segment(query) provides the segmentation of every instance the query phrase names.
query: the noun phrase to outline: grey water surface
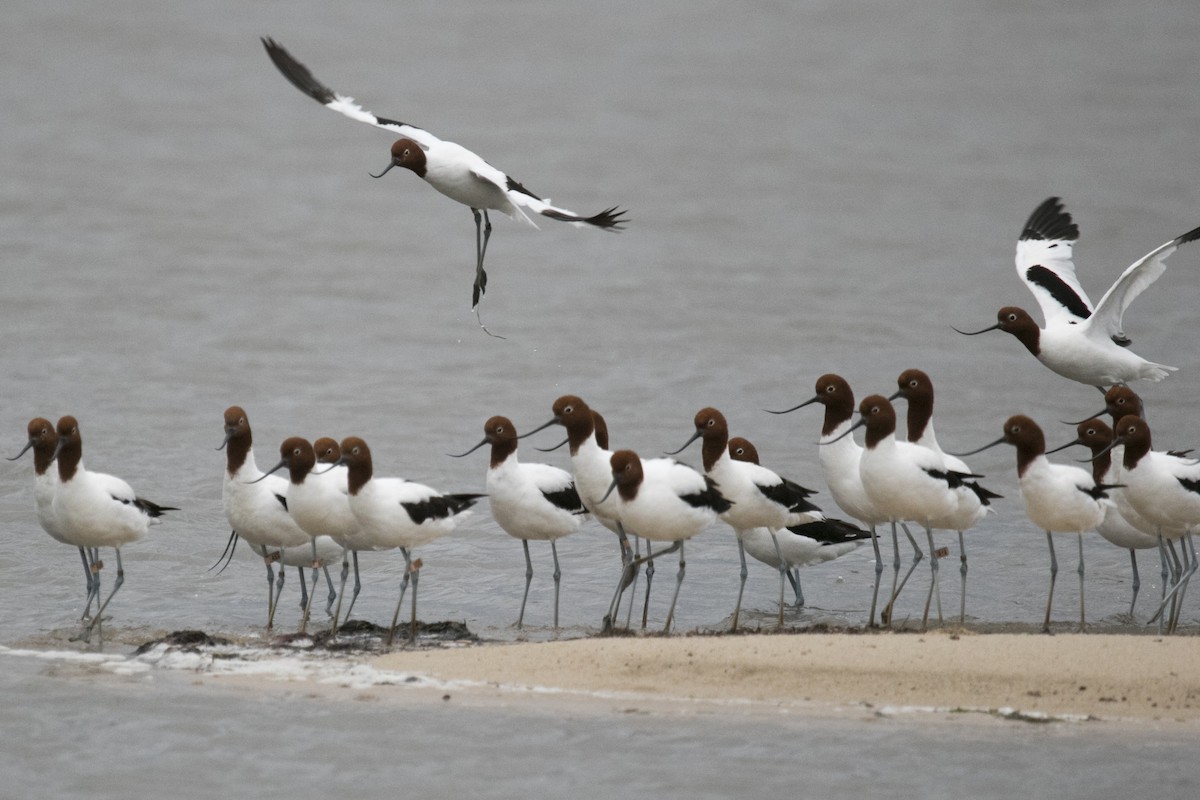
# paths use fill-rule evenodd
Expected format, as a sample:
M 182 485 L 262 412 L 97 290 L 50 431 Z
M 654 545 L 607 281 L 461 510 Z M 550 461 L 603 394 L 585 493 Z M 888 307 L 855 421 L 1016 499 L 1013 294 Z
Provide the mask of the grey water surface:
M 0 455 L 16 455 L 31 416 L 79 418 L 88 468 L 121 475 L 146 498 L 182 508 L 122 553 L 128 580 L 110 608 L 110 653 L 171 630 L 194 628 L 251 640 L 263 634 L 266 570 L 244 547 L 224 573 L 208 572 L 230 533 L 220 506 L 222 411 L 235 402 L 249 411 L 260 467 L 273 464 L 285 436 L 360 435 L 372 445 L 378 475 L 400 475 L 450 491 L 482 491 L 487 455 L 448 459 L 479 441 L 484 419 L 501 412 L 525 430 L 545 422 L 558 394 L 577 393 L 607 416 L 614 444 L 654 456 L 682 445 L 701 406 L 718 406 L 775 470 L 822 492 L 815 500 L 834 513 L 815 460 L 821 413 L 764 414 L 806 400 L 822 372 L 842 373 L 860 395 L 891 392 L 903 368 L 923 367 L 938 386 L 937 433 L 946 450 L 966 450 L 996 438 L 1007 415 L 1029 413 L 1058 445 L 1074 435 L 1064 424 L 1100 409 L 1098 392 L 1054 376 L 1003 333 L 964 339 L 950 329 L 988 326 L 1000 305 L 1033 303 L 1011 266 L 1019 226 L 1045 196 L 1062 195 L 1084 235 L 1075 253 L 1082 283 L 1095 300 L 1131 261 L 1199 223 L 1200 19 L 1191 3 L 882 2 L 724 3 L 233 3 L 4 3 L 0 141 Z M 1107 793 L 1192 779 L 1169 745 L 1145 750 L 1094 730 L 1039 735 L 1056 747 L 1030 746 L 1027 728 L 917 734 L 895 722 L 779 724 L 759 733 L 704 720 L 612 719 L 544 729 L 512 712 L 415 712 L 408 721 L 314 703 L 242 703 L 167 675 L 130 685 L 47 675 L 44 661 L 4 654 L 3 688 L 29 714 L 3 715 L 3 729 L 38 746 L 6 753 L 7 792 L 115 796 L 121 786 L 168 790 L 145 777 L 164 750 L 204 752 L 175 764 L 177 782 L 234 795 L 364 784 L 335 769 L 353 751 L 360 770 L 389 756 L 389 736 L 435 731 L 413 754 L 432 759 L 465 734 L 519 727 L 530 736 L 457 752 L 455 769 L 416 783 L 430 794 L 498 796 L 574 785 L 599 796 L 636 788 L 659 795 L 729 796 L 749 787 L 865 796 L 906 784 L 927 796 L 1084 796 L 1081 774 L 1095 775 Z M 617 236 L 546 221 L 538 232 L 494 214 L 482 321 L 504 341 L 484 335 L 469 308 L 475 244 L 471 215 L 402 170 L 370 180 L 387 162 L 391 135 L 328 112 L 290 86 L 268 61 L 257 37 L 274 36 L 322 80 L 379 114 L 413 123 L 474 150 L 540 195 L 580 213 L 627 206 L 629 228 Z M 84 592 L 79 557 L 37 528 L 30 458 L 0 466 L 1 646 L 69 651 Z M 968 623 L 985 629 L 1031 629 L 1042 619 L 1049 560 L 1044 536 L 1025 520 L 1008 447 L 969 459 L 1003 501 L 969 537 Z M 423 548 L 422 618 L 459 620 L 485 639 L 513 639 L 524 566 L 520 546 L 493 524 L 484 502 L 456 535 Z M 1142 390 L 1158 447 L 1200 444 L 1193 409 L 1200 373 L 1194 318 L 1200 291 L 1200 249 L 1182 248 L 1125 319 L 1135 352 L 1181 371 Z M 526 637 L 593 635 L 617 577 L 613 536 L 592 523 L 561 545 L 563 631 L 550 631 L 550 554 L 537 544 Z M 1142 635 L 1160 585 L 1155 554 L 1141 556 L 1142 599 L 1129 619 L 1129 556 L 1093 535 L 1084 540 L 1091 628 Z M 717 526 L 691 542 L 676 623 L 681 631 L 725 626 L 737 591 L 737 549 L 729 529 Z M 789 612 L 789 624 L 862 625 L 874 572 L 869 547 L 803 574 L 808 608 Z M 395 553 L 363 554 L 364 588 L 355 617 L 389 620 L 403 562 Z M 1060 537 L 1055 619 L 1065 631 L 1078 614 L 1075 541 Z M 745 601 L 752 624 L 770 625 L 778 576 L 753 563 Z M 522 442 L 521 457 L 567 466 L 556 429 Z M 939 533 L 950 554 L 941 571 L 945 614 L 957 614 L 958 543 Z M 929 573 L 923 562 L 898 605 L 899 622 L 919 617 Z M 650 623 L 662 622 L 675 566 L 659 566 Z M 294 570 L 278 618 L 285 631 L 299 619 Z M 695 770 L 697 751 L 724 752 L 740 768 Z M 1195 592 L 1185 599 L 1184 634 L 1200 623 Z M 504 780 L 482 785 L 496 761 L 507 762 Z M 921 762 L 930 746 L 956 757 Z M 699 464 L 698 444 L 679 457 Z

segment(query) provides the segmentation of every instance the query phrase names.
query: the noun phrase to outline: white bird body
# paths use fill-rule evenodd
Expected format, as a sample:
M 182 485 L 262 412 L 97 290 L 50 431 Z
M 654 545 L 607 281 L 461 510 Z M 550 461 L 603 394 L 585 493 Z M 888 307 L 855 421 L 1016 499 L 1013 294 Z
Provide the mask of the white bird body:
M 790 567 L 802 567 L 828 562 L 854 551 L 861 544 L 861 540 L 832 543 L 821 542 L 811 537 L 793 532 L 785 528 L 775 533 L 785 566 Z M 781 566 L 770 529 L 760 527 L 737 532 L 747 554 L 775 569 Z
M 506 416 L 494 415 L 484 423 L 484 440 L 458 457 L 464 456 L 486 445 L 490 445 L 490 460 L 486 478 L 486 487 L 492 516 L 504 531 L 522 543 L 526 561 L 526 582 L 517 627 L 522 627 L 525 608 L 533 572 L 528 543 L 530 539 L 549 541 L 555 568 L 553 574 L 555 586 L 554 625 L 558 626 L 559 593 L 561 577 L 555 541 L 580 529 L 586 511 L 570 473 L 556 467 L 539 463 L 526 463 L 519 461 L 516 427 Z
M 534 433 L 552 425 L 562 425 L 567 432 L 575 489 L 586 510 L 598 521 L 612 532 L 619 533 L 616 502 L 612 497 L 605 498 L 612 481 L 611 464 L 612 452 L 601 444 L 597 421 L 600 417 L 578 396 L 564 395 L 556 399 L 552 407 L 552 420 L 529 432 Z M 607 444 L 606 428 L 603 443 Z
M 846 514 L 868 525 L 875 525 L 888 521 L 888 517 L 871 499 L 863 483 L 860 467 L 864 448 L 855 441 L 852 434 L 843 436 L 854 422 L 848 418 L 827 433 L 823 431 L 821 436 L 818 457 L 824 479 L 835 502 Z
M 601 502 L 611 482 L 611 472 L 610 461 L 612 452 L 599 447 L 592 432 L 577 446 L 571 445 L 571 462 L 575 486 L 584 505 L 594 518 L 607 528 L 615 532 L 617 527 L 617 512 L 612 497 Z
M 1149 449 L 1149 430 L 1143 420 L 1126 416 L 1118 423 L 1117 434 L 1122 439 L 1134 435 L 1144 435 L 1146 439 L 1145 447 L 1138 447 L 1126 441 L 1121 476 L 1125 489 L 1125 497 L 1133 508 L 1166 539 L 1180 539 L 1188 529 L 1200 524 L 1200 464 L 1194 460 Z
M 749 461 L 734 460 L 729 453 L 729 428 L 725 417 L 715 408 L 707 407 L 696 413 L 694 420 L 695 434 L 684 447 L 697 438 L 703 438 L 703 459 L 704 473 L 715 482 L 721 493 L 732 505 L 720 518 L 737 531 L 760 527 L 776 530 L 789 526 L 825 519 L 819 508 L 805 500 L 812 492 L 782 477 L 768 468 Z
M 289 465 L 291 477 L 288 493 L 288 512 L 299 527 L 311 537 L 328 536 L 345 549 L 351 551 L 367 551 L 382 549 L 366 535 L 359 520 L 350 508 L 346 468 L 340 465 L 324 466 L 315 469 L 315 452 L 311 457 L 313 461 L 306 467 Z M 294 440 L 289 439 L 284 442 L 285 447 Z M 302 456 L 307 462 L 310 457 L 307 453 Z
M 933 423 L 933 411 L 935 399 L 934 387 L 928 374 L 918 369 L 906 369 L 897 378 L 898 389 L 891 398 L 904 397 L 908 404 L 907 415 L 908 441 L 934 452 L 942 461 L 947 470 L 965 476 L 974 474 L 970 467 L 960 457 L 945 453 L 938 442 Z M 991 509 L 988 501 L 999 496 L 984 489 L 977 483 L 965 480 L 953 490 L 957 501 L 955 509 L 948 515 L 931 521 L 931 527 L 962 532 L 970 529 L 983 520 Z
M 1070 465 L 1052 463 L 1042 454 L 1032 460 L 1019 474 L 1018 483 L 1025 505 L 1027 515 L 1036 526 L 1049 533 L 1070 533 L 1077 534 L 1095 530 L 1102 522 L 1108 509 L 1116 507 L 1107 498 L 1095 497 L 1090 493 L 1096 486 L 1092 476 L 1087 470 Z
M 403 548 L 407 550 L 422 546 L 453 531 L 460 521 L 470 515 L 469 509 L 479 495 L 448 495 L 422 484 L 395 477 L 374 477 L 370 449 L 359 437 L 348 437 L 342 441 L 340 464 L 346 464 L 350 508 L 362 531 L 361 538 L 373 549 Z
M 1123 330 L 1123 315 L 1131 302 L 1166 271 L 1165 261 L 1181 245 L 1200 238 L 1200 227 L 1161 245 L 1127 267 L 1094 307 L 1077 279 L 1072 251 L 1080 231 L 1057 197 L 1044 200 L 1027 221 L 1018 242 L 1015 261 L 1017 273 L 1039 302 L 1046 324 L 1041 329 L 1028 313 L 1017 307 L 1004 307 L 997 313 L 998 324 L 985 330 L 1000 329 L 1013 334 L 1037 359 L 1054 372 L 1075 381 L 1100 387 L 1140 380 L 1159 381 L 1178 368 L 1150 362 L 1125 348 L 1131 343 Z
M 707 529 L 715 520 L 717 515 L 713 503 L 699 500 L 713 494 L 720 498 L 724 493 L 714 493 L 712 484 L 692 468 L 670 458 L 639 459 L 641 478 L 629 483 L 617 482 L 617 490 L 612 495 L 618 499 L 618 515 L 626 530 L 649 540 L 674 542 L 688 539 Z M 613 472 L 617 469 L 614 461 Z
M 486 478 L 486 488 L 492 515 L 501 528 L 515 538 L 546 541 L 560 538 L 576 531 L 581 527 L 583 516 L 554 503 L 548 498 L 572 490 L 574 482 L 569 472 L 546 464 L 519 462 L 515 452 L 498 465 L 489 468 Z
M 929 528 L 934 520 L 946 518 L 956 510 L 958 502 L 944 458 L 934 451 L 907 441 L 900 441 L 895 437 L 896 421 L 895 412 L 890 402 L 882 396 L 874 395 L 864 399 L 860 405 L 861 420 L 858 424 L 867 426 L 866 446 L 860 460 L 860 475 L 870 501 L 892 521 L 916 521 Z
M 228 522 L 237 535 L 255 549 L 297 547 L 310 544 L 312 537 L 295 522 L 287 507 L 289 481 L 280 475 L 265 475 L 257 466 L 249 440 L 250 431 L 248 421 L 244 426 L 246 441 L 243 446 L 240 432 L 226 439 L 226 445 L 229 449 L 228 464 L 222 484 L 222 504 Z M 308 564 L 312 562 L 310 546 Z
M 364 538 L 376 549 L 420 547 L 453 531 L 460 520 L 470 515 L 469 511 L 442 513 L 433 508 L 444 495 L 430 487 L 400 478 L 389 477 L 379 478 L 373 477 L 349 496 L 349 505 L 362 529 Z M 429 507 L 430 517 L 409 507 Z
M 77 423 L 73 417 L 64 417 L 58 422 L 59 450 L 57 458 L 60 483 L 53 497 L 51 515 L 62 536 L 72 545 L 88 548 L 105 547 L 117 548 L 142 538 L 163 509 L 139 498 L 127 482 L 113 475 L 89 471 L 82 465 L 81 446 Z
M 89 471 L 82 465 L 82 443 L 77 420 L 72 416 L 63 416 L 56 425 L 57 441 L 54 457 L 57 461 L 59 481 L 51 502 L 50 518 L 66 542 L 82 549 L 109 547 L 116 549 L 117 573 L 111 592 L 85 627 L 82 637 L 87 642 L 93 629 L 100 625 L 106 608 L 125 581 L 120 549 L 123 545 L 139 540 L 164 512 L 178 509 L 159 505 L 137 496 L 127 482 L 112 475 Z M 89 606 L 92 596 L 98 597 L 99 583 L 89 581 Z M 90 573 L 100 569 L 101 564 L 98 559 L 87 560 Z
M 258 555 L 264 558 L 277 556 L 280 566 L 307 568 L 311 567 L 314 561 L 312 544 L 307 540 L 304 544 L 281 549 L 255 544 L 250 544 L 251 549 Z M 317 559 L 326 563 L 334 562 L 343 552 L 343 548 L 328 536 L 320 536 L 315 539 Z

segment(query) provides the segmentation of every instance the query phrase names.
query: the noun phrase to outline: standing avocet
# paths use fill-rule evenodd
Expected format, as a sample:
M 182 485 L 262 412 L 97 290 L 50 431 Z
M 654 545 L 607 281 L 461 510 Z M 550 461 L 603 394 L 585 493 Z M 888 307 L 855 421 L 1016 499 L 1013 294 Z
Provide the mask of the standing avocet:
M 658 458 L 642 461 L 634 451 L 622 450 L 614 453 L 610 460 L 612 477 L 609 492 L 615 491 L 618 515 L 624 525 L 649 542 L 658 541 L 673 542 L 671 546 L 657 552 L 650 552 L 626 565 L 624 572 L 628 573 L 638 563 L 679 550 L 679 567 L 676 586 L 663 630 L 669 632 L 685 569 L 684 542 L 709 527 L 719 514 L 729 510 L 730 504 L 711 479 L 672 459 Z M 604 627 L 610 628 L 620 595 L 627 581 L 624 574 L 618 584 Z
M 491 445 L 491 457 L 486 479 L 486 489 L 492 516 L 504 531 L 522 542 L 526 562 L 525 585 L 517 626 L 521 628 L 533 572 L 528 543 L 530 539 L 549 541 L 554 564 L 553 578 L 555 587 L 554 628 L 559 627 L 559 594 L 561 573 L 557 553 L 556 540 L 579 530 L 586 511 L 569 472 L 546 464 L 518 461 L 516 428 L 508 418 L 498 415 L 490 418 L 484 423 L 484 439 L 472 449 L 453 457 L 462 457 L 486 445 Z
M 410 639 L 415 641 L 417 633 L 416 607 L 421 560 L 412 558 L 411 551 L 451 532 L 482 494 L 444 494 L 427 486 L 399 478 L 378 478 L 374 476 L 371 451 L 363 439 L 351 436 L 342 440 L 340 464 L 347 466 L 347 482 L 350 508 L 358 522 L 368 543 L 378 549 L 398 547 L 405 559 L 405 570 L 395 611 L 386 644 L 392 644 L 404 595 L 411 575 L 412 585 Z
M 72 544 L 84 548 L 112 547 L 116 554 L 117 574 L 112 591 L 99 606 L 95 615 L 83 629 L 82 637 L 85 642 L 89 640 L 92 630 L 101 624 L 103 612 L 125 582 L 120 547 L 143 538 L 148 529 L 164 512 L 179 509 L 157 504 L 138 496 L 126 481 L 112 475 L 89 471 L 82 465 L 82 442 L 77 420 L 70 415 L 60 418 L 56 427 L 58 437 L 56 455 L 60 484 L 53 497 L 52 510 L 62 535 Z M 102 565 L 97 558 L 93 563 L 93 569 L 98 570 Z
M 1029 417 L 1015 414 L 1004 423 L 1004 435 L 995 441 L 964 455 L 970 455 L 1003 443 L 1013 444 L 1017 452 L 1018 483 L 1030 520 L 1045 532 L 1051 555 L 1051 575 L 1043 631 L 1049 633 L 1054 586 L 1058 569 L 1053 539 L 1053 533 L 1072 533 L 1077 535 L 1079 555 L 1080 631 L 1085 629 L 1083 533 L 1095 530 L 1103 521 L 1108 508 L 1112 505 L 1107 492 L 1112 487 L 1096 483 L 1091 473 L 1077 466 L 1051 463 L 1046 457 L 1045 440 L 1041 428 Z

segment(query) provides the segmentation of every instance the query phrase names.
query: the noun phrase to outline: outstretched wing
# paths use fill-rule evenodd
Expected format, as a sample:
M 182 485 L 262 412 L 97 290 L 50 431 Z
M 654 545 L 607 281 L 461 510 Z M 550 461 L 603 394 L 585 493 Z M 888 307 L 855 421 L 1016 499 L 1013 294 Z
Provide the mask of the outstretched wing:
M 1024 226 L 1016 248 L 1016 267 L 1018 275 L 1031 291 L 1041 307 L 1047 326 L 1085 320 L 1092 315 L 1092 304 L 1078 281 L 1073 260 L 1073 246 L 1079 237 L 1078 228 L 1058 197 L 1051 197 L 1038 206 Z
M 364 109 L 351 97 L 340 94 L 318 81 L 306 67 L 298 61 L 285 49 L 271 38 L 265 36 L 261 40 L 271 60 L 285 77 L 298 89 L 324 106 L 355 120 L 397 133 L 413 140 L 426 149 L 440 141 L 437 137 L 421 128 L 402 122 L 380 117 Z
M 1086 328 L 1088 335 L 1098 338 L 1110 338 L 1119 345 L 1127 346 L 1131 341 L 1123 332 L 1122 317 L 1127 307 L 1137 296 L 1162 275 L 1166 268 L 1165 261 L 1180 245 L 1200 238 L 1200 228 L 1196 228 L 1160 246 L 1128 267 L 1100 300 Z

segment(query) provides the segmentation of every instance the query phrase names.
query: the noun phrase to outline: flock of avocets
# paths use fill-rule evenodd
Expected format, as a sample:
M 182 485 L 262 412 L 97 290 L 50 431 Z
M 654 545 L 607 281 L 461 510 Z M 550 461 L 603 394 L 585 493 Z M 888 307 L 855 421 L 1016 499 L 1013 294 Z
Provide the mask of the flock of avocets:
M 967 560 L 962 534 L 985 518 L 995 497 L 961 458 L 941 451 L 933 430 L 934 387 L 927 373 L 911 368 L 901 373 L 892 396 L 868 395 L 856 407 L 849 383 L 834 373 L 818 378 L 814 397 L 780 414 L 818 403 L 825 407 L 818 456 L 831 496 L 844 513 L 870 528 L 827 518 L 809 499 L 815 493 L 762 466 L 751 442 L 730 436 L 727 420 L 716 408 L 703 408 L 694 417 L 694 434 L 677 452 L 702 439 L 703 473 L 670 458 L 642 458 L 632 450 L 609 451 L 605 419 L 575 395 L 554 400 L 551 420 L 524 435 L 560 424 L 566 431 L 573 471 L 517 460 L 518 430 L 502 415 L 486 420 L 483 440 L 460 457 L 491 445 L 485 493 L 444 493 L 408 480 L 373 476 L 371 450 L 362 438 L 287 438 L 280 446 L 280 461 L 265 473 L 255 463 L 249 417 L 238 405 L 225 410 L 223 505 L 233 531 L 227 553 L 241 537 L 266 561 L 270 628 L 286 566 L 312 567 L 312 590 L 306 588 L 301 632 L 309 621 L 320 569 L 325 569 L 332 634 L 348 618 L 359 592 L 358 552 L 400 549 L 406 565 L 388 638 L 391 644 L 410 579 L 412 584 L 409 636 L 415 638 L 417 589 L 422 563 L 412 552 L 453 530 L 479 498 L 486 496 L 498 526 L 523 543 L 527 568 L 518 626 L 522 624 L 533 571 L 528 541 L 549 540 L 555 564 L 555 627 L 558 623 L 559 566 L 555 541 L 578 530 L 587 514 L 618 535 L 622 566 L 604 626 L 612 628 L 624 592 L 643 565 L 677 550 L 680 564 L 664 629 L 669 631 L 685 570 L 684 543 L 721 519 L 736 533 L 741 556 L 741 583 L 731 625 L 736 630 L 746 574 L 745 552 L 780 570 L 780 624 L 783 619 L 785 578 L 790 578 L 802 603 L 794 568 L 836 558 L 870 537 L 875 551 L 875 576 L 869 622 L 874 627 L 883 563 L 876 527 L 890 522 L 894 552 L 892 590 L 880 619 L 890 624 L 892 605 L 923 555 L 904 522 L 924 527 L 933 568 L 921 624 L 927 625 L 932 597 L 938 596 L 938 551 L 933 545 L 932 529 L 958 531 L 961 564 L 960 625 L 965 619 Z M 1016 447 L 1019 484 L 1029 518 L 1046 533 L 1052 559 L 1044 628 L 1048 632 L 1057 567 L 1053 533 L 1075 533 L 1079 542 L 1080 630 L 1085 626 L 1082 534 L 1094 530 L 1131 554 L 1137 600 L 1136 549 L 1158 548 L 1164 588 L 1154 619 L 1173 632 L 1189 578 L 1198 567 L 1191 529 L 1200 523 L 1200 462 L 1176 453 L 1153 451 L 1141 400 L 1124 382 L 1107 388 L 1102 414 L 1078 423 L 1075 444 L 1091 448 L 1093 470 L 1049 462 L 1043 432 L 1032 419 L 1018 414 L 1004 422 L 1002 437 L 977 451 L 1005 442 Z M 120 547 L 141 538 L 168 508 L 139 497 L 124 480 L 83 468 L 79 423 L 69 415 L 54 424 L 41 417 L 29 421 L 27 445 L 13 459 L 33 450 L 35 502 L 40 525 L 56 540 L 79 549 L 87 590 L 82 638 L 87 639 L 124 581 Z M 101 547 L 115 548 L 117 580 L 107 597 L 100 601 Z M 914 558 L 902 582 L 898 523 L 912 543 Z M 899 440 L 893 399 L 907 402 L 907 440 Z M 326 563 L 342 558 L 341 588 L 335 593 Z M 351 561 L 356 574 L 345 616 L 341 608 Z M 648 541 L 645 555 L 629 545 L 630 535 Z M 1068 248 L 1073 240 L 1043 241 L 1043 246 Z M 863 447 L 852 436 L 859 427 L 866 429 Z M 280 562 L 279 581 L 273 584 L 272 563 Z M 1038 233 L 1027 228 L 1023 243 Z
M 321 570 L 325 571 L 332 636 L 350 614 L 359 593 L 358 551 L 400 550 L 406 564 L 387 642 L 395 635 L 405 595 L 412 584 L 408 636 L 415 639 L 417 591 L 422 562 L 413 552 L 452 530 L 484 495 L 499 526 L 523 543 L 526 562 L 525 592 L 516 624 L 522 625 L 533 571 L 528 541 L 549 540 L 555 566 L 554 626 L 558 627 L 559 571 L 556 540 L 579 530 L 587 515 L 617 534 L 622 566 L 603 627 L 615 626 L 622 596 L 646 565 L 647 601 L 654 560 L 678 551 L 678 572 L 664 630 L 670 629 L 685 570 L 684 543 L 720 520 L 735 530 L 741 557 L 741 582 L 731 624 L 737 630 L 748 553 L 779 570 L 779 620 L 783 621 L 785 582 L 790 580 L 802 604 L 797 567 L 837 558 L 869 538 L 875 551 L 875 575 L 868 624 L 875 627 L 884 562 L 876 528 L 891 524 L 893 584 L 877 620 L 890 626 L 893 604 L 924 554 L 906 524 L 923 526 L 933 568 L 921 622 L 926 626 L 934 597 L 941 617 L 934 529 L 957 531 L 960 550 L 960 625 L 965 619 L 967 561 L 963 533 L 983 520 L 996 497 L 962 459 L 939 448 L 933 429 L 934 388 L 928 374 L 913 368 L 900 374 L 894 394 L 866 396 L 856 407 L 850 386 L 837 374 L 822 375 L 811 399 L 781 414 L 815 403 L 825 407 L 818 457 L 831 496 L 842 512 L 868 528 L 829 518 L 809 499 L 814 493 L 760 464 L 752 443 L 731 436 L 725 415 L 711 407 L 696 413 L 692 440 L 702 439 L 703 472 L 668 458 L 643 458 L 631 450 L 609 451 L 604 419 L 576 395 L 557 398 L 550 421 L 524 435 L 558 424 L 565 427 L 573 471 L 517 460 L 517 430 L 505 416 L 488 418 L 479 447 L 491 446 L 485 493 L 448 494 L 404 479 L 374 477 L 370 448 L 361 438 L 285 439 L 279 463 L 264 474 L 255 463 L 248 414 L 236 405 L 225 411 L 223 505 L 233 531 L 226 554 L 243 538 L 265 561 L 268 575 L 268 628 L 272 626 L 286 565 L 312 569 L 311 591 L 301 579 L 306 630 Z M 1052 568 L 1043 629 L 1049 630 L 1057 565 L 1053 534 L 1078 535 L 1081 631 L 1085 625 L 1082 533 L 1095 531 L 1131 553 L 1134 603 L 1139 589 L 1136 549 L 1158 548 L 1163 590 L 1152 622 L 1174 632 L 1189 579 L 1198 567 L 1191 530 L 1200 524 L 1200 462 L 1178 453 L 1153 450 L 1142 402 L 1127 384 L 1139 380 L 1160 381 L 1176 368 L 1150 362 L 1129 351 L 1121 320 L 1130 302 L 1165 271 L 1165 261 L 1180 245 L 1200 238 L 1200 227 L 1165 243 L 1128 267 L 1094 307 L 1077 280 L 1072 256 L 1079 230 L 1057 197 L 1036 208 L 1017 241 L 1016 269 L 1044 311 L 1044 328 L 1021 308 L 1003 307 L 990 329 L 1010 332 L 1051 371 L 1105 391 L 1104 412 L 1078 424 L 1076 444 L 1090 448 L 1092 470 L 1049 462 L 1043 430 L 1028 416 L 1010 416 L 996 442 L 1016 447 L 1018 482 L 1029 519 L 1048 536 Z M 120 547 L 139 539 L 170 507 L 144 500 L 122 479 L 83 468 L 79 423 L 69 415 L 53 423 L 39 416 L 28 423 L 26 451 L 33 450 L 37 519 L 51 537 L 80 551 L 87 591 L 81 638 L 88 641 L 124 580 Z M 389 166 L 407 167 L 442 193 L 472 209 L 477 229 L 475 305 L 487 285 L 483 264 L 490 229 L 489 208 L 531 223 L 528 214 L 616 231 L 625 220 L 615 207 L 586 218 L 550 204 L 470 151 L 406 123 L 380 118 L 325 86 L 272 39 L 263 39 L 268 55 L 289 81 L 322 104 L 351 118 L 399 133 Z M 101 547 L 116 552 L 117 572 L 112 590 L 101 600 Z M 913 560 L 902 580 L 898 525 L 912 544 Z M 898 439 L 894 399 L 907 402 L 907 439 Z M 326 564 L 341 559 L 341 588 L 335 591 Z M 342 607 L 351 562 L 356 576 L 347 608 Z M 864 445 L 857 444 L 852 432 L 865 428 Z

